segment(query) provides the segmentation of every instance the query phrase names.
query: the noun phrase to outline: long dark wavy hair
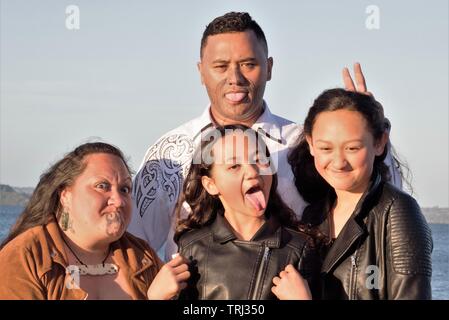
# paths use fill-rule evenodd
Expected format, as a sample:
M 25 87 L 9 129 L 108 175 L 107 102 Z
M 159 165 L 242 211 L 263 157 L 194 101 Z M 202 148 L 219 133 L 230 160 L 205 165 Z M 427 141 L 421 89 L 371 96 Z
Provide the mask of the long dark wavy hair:
M 175 210 L 178 221 L 174 238 L 177 244 L 182 234 L 193 229 L 199 229 L 212 223 L 218 214 L 224 215 L 224 208 L 218 196 L 211 196 L 205 189 L 202 184 L 202 176 L 209 176 L 213 167 L 213 161 L 204 161 L 204 155 L 212 155 L 212 148 L 216 142 L 226 135 L 231 134 L 237 129 L 255 136 L 258 143 L 262 144 L 257 150 L 266 150 L 266 157 L 270 160 L 270 155 L 268 149 L 262 139 L 260 139 L 258 133 L 252 129 L 243 125 L 235 124 L 218 127 L 203 138 L 200 147 L 196 149 L 190 169 L 183 185 L 183 190 L 178 202 Z M 266 210 L 264 215 L 268 218 L 270 215 L 276 218 L 280 224 L 286 227 L 297 228 L 298 224 L 294 213 L 282 200 L 277 191 L 277 173 L 272 174 L 272 183 Z M 185 202 L 190 206 L 191 212 L 186 219 L 182 219 L 181 214 L 182 205 Z
M 334 190 L 321 176 L 316 169 L 314 163 L 314 159 L 310 152 L 306 137 L 311 137 L 314 124 L 318 115 L 323 112 L 341 110 L 347 110 L 359 112 L 365 119 L 375 141 L 379 141 L 386 130 L 389 130 L 390 124 L 384 116 L 383 107 L 371 96 L 338 88 L 326 90 L 316 98 L 305 119 L 303 131 L 298 140 L 295 147 L 289 152 L 288 160 L 292 168 L 295 178 L 295 184 L 302 197 L 309 203 L 314 203 L 321 200 Z M 374 162 L 374 168 L 373 172 L 380 174 L 383 181 L 388 181 L 391 179 L 388 167 L 385 165 L 384 160 L 388 151 L 386 146 L 381 156 L 376 156 Z M 403 177 L 403 165 L 393 153 L 393 162 Z
M 109 144 L 101 142 L 93 142 L 80 145 L 54 164 L 45 172 L 41 175 L 38 183 L 27 205 L 11 229 L 7 237 L 0 245 L 0 250 L 9 242 L 25 231 L 33 227 L 48 224 L 54 217 L 58 221 L 62 211 L 60 197 L 62 191 L 66 188 L 71 186 L 79 175 L 83 172 L 87 164 L 84 160 L 86 156 L 91 154 L 104 153 L 114 155 L 122 159 L 129 173 L 132 173 L 122 152 L 117 148 Z

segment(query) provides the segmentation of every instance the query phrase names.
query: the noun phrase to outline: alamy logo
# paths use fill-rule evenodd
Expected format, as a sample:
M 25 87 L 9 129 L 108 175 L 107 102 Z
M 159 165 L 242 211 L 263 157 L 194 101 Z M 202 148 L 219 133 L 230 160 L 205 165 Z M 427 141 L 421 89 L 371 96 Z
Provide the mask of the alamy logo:
M 74 265 L 69 265 L 66 269 L 66 274 L 65 285 L 67 289 L 80 289 L 79 285 L 80 283 L 80 271 L 78 266 Z
M 79 30 L 80 28 L 80 11 L 78 6 L 74 5 L 69 5 L 68 7 L 67 5 L 65 12 L 66 14 L 65 25 L 68 30 Z
M 371 265 L 367 266 L 365 273 L 368 274 L 367 279 L 366 277 L 365 285 L 367 289 L 379 289 L 379 270 L 378 266 L 374 265 Z
M 380 10 L 378 6 L 374 5 L 371 5 L 367 6 L 365 11 L 368 15 L 365 21 L 365 25 L 368 30 L 376 30 L 380 29 Z

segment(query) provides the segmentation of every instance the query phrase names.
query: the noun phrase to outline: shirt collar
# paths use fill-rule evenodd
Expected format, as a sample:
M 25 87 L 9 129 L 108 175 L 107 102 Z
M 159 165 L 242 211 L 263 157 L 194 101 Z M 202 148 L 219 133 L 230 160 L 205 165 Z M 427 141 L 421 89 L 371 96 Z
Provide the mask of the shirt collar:
M 252 126 L 253 130 L 263 133 L 267 137 L 277 142 L 282 144 L 283 142 L 281 134 L 281 126 L 277 123 L 276 119 L 271 112 L 266 102 L 264 100 L 264 110 L 260 117 L 256 121 Z
M 276 142 L 282 144 L 286 144 L 285 139 L 282 138 L 281 133 L 281 129 L 280 125 L 276 120 L 274 116 L 271 112 L 266 102 L 264 100 L 263 103 L 264 111 L 252 126 L 251 128 L 256 131 L 262 134 L 268 138 Z M 199 118 L 199 127 L 200 127 L 193 140 L 194 140 L 203 132 L 214 126 L 214 122 L 210 111 L 211 105 L 208 105 Z

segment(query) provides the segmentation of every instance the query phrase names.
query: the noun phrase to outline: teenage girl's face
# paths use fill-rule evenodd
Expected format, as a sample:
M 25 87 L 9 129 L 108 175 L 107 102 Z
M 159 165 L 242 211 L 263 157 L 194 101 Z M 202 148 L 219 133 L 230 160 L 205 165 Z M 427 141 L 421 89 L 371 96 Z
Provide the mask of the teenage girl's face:
M 221 201 L 225 210 L 225 215 L 242 215 L 250 217 L 263 217 L 267 205 L 272 183 L 272 176 L 267 159 L 258 155 L 256 139 L 248 139 L 248 135 L 242 132 L 235 132 L 237 133 L 228 134 L 218 140 L 212 148 L 214 163 L 210 173 L 210 177 L 204 176 L 202 178 L 203 185 L 209 194 L 217 195 Z
M 320 113 L 316 118 L 312 131 L 312 136 L 307 138 L 311 153 L 314 158 L 315 167 L 321 176 L 337 191 L 347 191 L 353 193 L 362 193 L 367 189 L 372 174 L 375 156 L 380 156 L 383 152 L 387 139 L 386 133 L 380 141 L 376 142 L 363 115 L 358 112 L 342 109 L 335 111 L 328 111 Z

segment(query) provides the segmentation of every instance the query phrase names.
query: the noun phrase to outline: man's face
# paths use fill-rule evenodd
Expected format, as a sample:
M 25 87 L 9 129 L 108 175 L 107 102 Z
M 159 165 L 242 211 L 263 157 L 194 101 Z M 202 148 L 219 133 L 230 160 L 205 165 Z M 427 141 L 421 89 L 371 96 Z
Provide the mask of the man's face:
M 212 116 L 221 123 L 254 123 L 260 115 L 263 107 L 263 98 L 266 82 L 271 80 L 272 58 L 267 58 L 267 53 L 262 42 L 258 40 L 253 31 L 249 30 L 244 32 L 227 33 L 209 36 L 203 49 L 201 61 L 198 65 L 202 82 L 206 87 L 211 104 Z

